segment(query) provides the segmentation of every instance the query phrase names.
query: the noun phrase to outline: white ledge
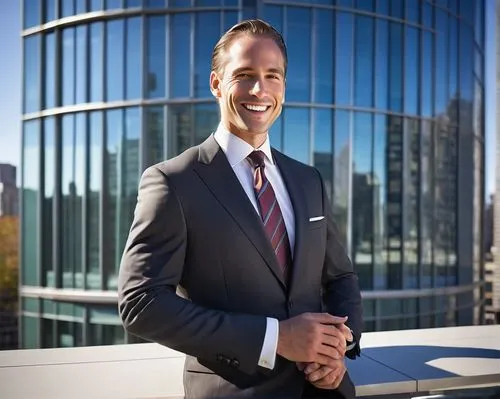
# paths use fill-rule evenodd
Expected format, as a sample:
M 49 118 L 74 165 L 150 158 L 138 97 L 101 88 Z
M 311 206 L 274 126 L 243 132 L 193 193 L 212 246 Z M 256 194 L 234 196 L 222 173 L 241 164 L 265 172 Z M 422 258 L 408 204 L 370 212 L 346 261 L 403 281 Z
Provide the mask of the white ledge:
M 184 394 L 183 377 L 184 354 L 156 344 L 129 344 L 112 346 L 6 351 L 0 352 L 0 398 L 4 399 L 32 397 L 41 398 L 182 398 Z M 500 325 L 493 325 L 366 333 L 362 337 L 362 356 L 354 361 L 347 360 L 349 372 L 356 387 L 357 397 L 384 396 L 398 394 L 408 397 L 417 394 L 425 394 L 451 389 L 465 389 L 482 386 L 500 386 Z

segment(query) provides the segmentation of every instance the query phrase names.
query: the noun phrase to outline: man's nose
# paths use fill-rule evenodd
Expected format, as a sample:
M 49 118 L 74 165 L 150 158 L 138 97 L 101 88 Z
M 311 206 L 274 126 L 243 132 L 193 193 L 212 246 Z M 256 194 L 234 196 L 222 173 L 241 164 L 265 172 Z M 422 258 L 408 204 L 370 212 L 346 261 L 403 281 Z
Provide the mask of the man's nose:
M 265 94 L 265 87 L 263 81 L 260 79 L 256 79 L 250 90 L 250 94 L 255 96 L 258 98 L 263 98 Z

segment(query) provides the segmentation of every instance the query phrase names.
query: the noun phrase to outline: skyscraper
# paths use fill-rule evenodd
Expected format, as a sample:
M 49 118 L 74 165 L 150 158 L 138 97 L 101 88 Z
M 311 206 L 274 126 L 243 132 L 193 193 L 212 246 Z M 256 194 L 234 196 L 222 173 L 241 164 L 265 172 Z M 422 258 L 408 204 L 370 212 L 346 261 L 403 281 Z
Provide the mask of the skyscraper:
M 241 19 L 259 17 L 281 30 L 288 46 L 289 64 L 284 111 L 269 133 L 273 146 L 300 161 L 316 166 L 324 176 L 340 235 L 358 271 L 363 292 L 367 331 L 477 323 L 481 308 L 483 189 L 484 185 L 484 1 L 456 0 L 305 0 L 297 2 L 254 0 L 94 0 L 24 0 L 22 33 L 24 54 L 22 217 L 22 337 L 23 347 L 108 344 L 133 341 L 121 328 L 116 306 L 116 278 L 122 250 L 133 212 L 140 173 L 149 165 L 174 156 L 205 139 L 218 125 L 218 108 L 208 86 L 211 50 L 222 33 Z

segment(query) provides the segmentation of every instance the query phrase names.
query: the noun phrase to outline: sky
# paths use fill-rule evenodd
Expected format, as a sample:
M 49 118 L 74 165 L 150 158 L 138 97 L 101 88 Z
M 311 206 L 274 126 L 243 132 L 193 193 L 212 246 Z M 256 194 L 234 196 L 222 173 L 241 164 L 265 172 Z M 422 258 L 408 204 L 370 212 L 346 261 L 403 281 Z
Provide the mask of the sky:
M 0 63 L 0 163 L 8 163 L 19 166 L 21 155 L 21 70 L 21 22 L 19 1 L 7 0 L 9 1 L 0 1 L 0 54 L 2 55 Z M 495 36 L 495 1 L 487 0 L 486 25 L 486 109 L 486 192 L 487 198 L 495 189 L 495 161 L 495 92 L 496 88 L 495 75 L 495 61 L 496 57 Z

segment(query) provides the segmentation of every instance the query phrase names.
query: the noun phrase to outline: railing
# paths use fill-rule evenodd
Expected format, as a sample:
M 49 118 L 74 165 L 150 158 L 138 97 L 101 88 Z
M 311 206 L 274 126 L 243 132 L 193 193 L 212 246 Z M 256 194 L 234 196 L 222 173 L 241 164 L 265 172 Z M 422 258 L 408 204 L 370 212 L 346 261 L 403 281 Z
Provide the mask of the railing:
M 447 393 L 458 392 L 469 394 L 465 397 L 488 399 L 500 394 L 500 325 L 493 325 L 366 333 L 362 337 L 362 356 L 354 361 L 347 360 L 348 370 L 355 385 L 358 398 L 400 398 L 423 397 L 430 394 L 434 397 L 450 397 Z M 11 351 L 0 352 L 0 398 L 4 399 L 33 397 L 40 398 L 132 398 L 182 398 L 184 394 L 183 373 L 184 354 L 156 344 L 130 344 L 111 346 Z

